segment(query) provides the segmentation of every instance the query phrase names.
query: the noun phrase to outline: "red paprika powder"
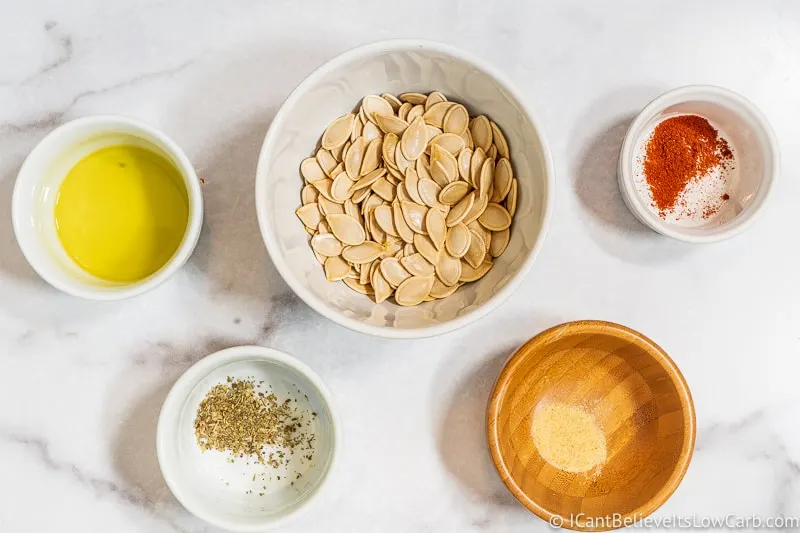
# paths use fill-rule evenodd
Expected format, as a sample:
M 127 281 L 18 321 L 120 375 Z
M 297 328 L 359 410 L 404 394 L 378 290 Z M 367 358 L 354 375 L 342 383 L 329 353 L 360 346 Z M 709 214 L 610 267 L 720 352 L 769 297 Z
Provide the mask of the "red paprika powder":
M 658 124 L 647 144 L 643 166 L 644 177 L 650 188 L 655 205 L 662 216 L 675 208 L 681 194 L 691 181 L 704 176 L 717 166 L 727 167 L 733 160 L 733 155 L 726 140 L 720 137 L 717 130 L 704 118 L 696 115 L 683 115 L 670 118 Z M 708 216 L 714 214 L 709 211 Z

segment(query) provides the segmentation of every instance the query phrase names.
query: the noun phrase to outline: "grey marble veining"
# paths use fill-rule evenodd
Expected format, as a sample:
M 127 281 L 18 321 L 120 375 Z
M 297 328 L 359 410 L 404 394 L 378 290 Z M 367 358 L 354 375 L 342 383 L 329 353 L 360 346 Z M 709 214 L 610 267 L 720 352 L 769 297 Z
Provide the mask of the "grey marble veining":
M 49 0 L 6 4 L 0 22 L 0 470 L 0 532 L 217 532 L 179 507 L 160 477 L 154 449 L 155 424 L 161 403 L 174 379 L 204 355 L 227 346 L 256 342 L 290 352 L 316 369 L 330 385 L 340 407 L 345 433 L 342 461 L 328 492 L 313 510 L 282 530 L 289 532 L 413 532 L 546 531 L 548 527 L 517 504 L 494 473 L 484 443 L 484 403 L 508 352 L 538 331 L 563 321 L 584 318 L 608 319 L 639 329 L 664 347 L 684 372 L 696 402 L 699 430 L 694 460 L 682 485 L 656 516 L 800 515 L 800 391 L 800 260 L 796 229 L 800 227 L 800 125 L 800 4 L 790 1 L 713 0 L 686 6 L 667 1 L 405 2 L 405 9 L 419 13 L 412 31 L 389 22 L 390 4 L 354 2 L 196 2 Z M 539 113 L 551 145 L 557 174 L 556 212 L 542 251 L 519 291 L 499 309 L 468 328 L 442 337 L 417 341 L 388 341 L 359 335 L 322 319 L 294 296 L 271 264 L 258 233 L 253 197 L 256 160 L 266 129 L 285 96 L 309 71 L 351 46 L 384 38 L 410 36 L 441 40 L 480 55 L 505 72 Z M 52 128 L 76 117 L 108 112 L 129 114 L 162 128 L 183 147 L 205 180 L 206 222 L 196 254 L 177 276 L 153 292 L 128 301 L 104 303 L 77 300 L 52 290 L 29 269 L 14 240 L 9 211 L 14 178 L 27 152 Z M 616 155 L 628 124 L 643 105 L 666 89 L 690 83 L 713 83 L 741 92 L 765 112 L 782 144 L 783 172 L 766 215 L 752 230 L 733 240 L 710 246 L 687 246 L 650 233 L 627 212 L 615 186 Z

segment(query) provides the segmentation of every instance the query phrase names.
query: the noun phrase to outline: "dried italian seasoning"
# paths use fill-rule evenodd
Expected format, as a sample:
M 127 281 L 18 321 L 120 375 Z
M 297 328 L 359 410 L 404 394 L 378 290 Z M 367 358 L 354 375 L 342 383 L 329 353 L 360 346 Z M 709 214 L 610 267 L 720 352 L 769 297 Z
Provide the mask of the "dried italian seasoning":
M 275 394 L 259 391 L 260 384 L 251 379 L 242 380 L 228 377 L 226 383 L 214 386 L 199 405 L 194 425 L 197 442 L 203 451 L 210 450 L 229 452 L 235 457 L 251 456 L 261 463 L 276 467 L 288 463 L 287 454 L 294 454 L 295 450 L 303 452 L 303 456 L 310 458 L 313 453 L 314 435 L 309 430 L 311 423 L 304 411 L 298 408 L 296 400 L 287 399 L 281 402 Z

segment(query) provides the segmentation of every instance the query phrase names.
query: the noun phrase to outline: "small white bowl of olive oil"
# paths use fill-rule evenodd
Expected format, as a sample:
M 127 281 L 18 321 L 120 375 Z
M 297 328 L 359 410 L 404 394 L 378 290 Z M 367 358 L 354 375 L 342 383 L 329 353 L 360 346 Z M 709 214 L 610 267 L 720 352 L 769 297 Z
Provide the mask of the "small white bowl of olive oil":
M 24 255 L 36 272 L 51 285 L 71 295 L 98 300 L 115 300 L 141 294 L 162 283 L 185 263 L 195 248 L 202 226 L 203 204 L 199 180 L 188 158 L 176 144 L 152 126 L 124 116 L 102 115 L 79 119 L 60 126 L 43 139 L 27 157 L 17 177 L 12 200 L 12 217 L 15 234 Z

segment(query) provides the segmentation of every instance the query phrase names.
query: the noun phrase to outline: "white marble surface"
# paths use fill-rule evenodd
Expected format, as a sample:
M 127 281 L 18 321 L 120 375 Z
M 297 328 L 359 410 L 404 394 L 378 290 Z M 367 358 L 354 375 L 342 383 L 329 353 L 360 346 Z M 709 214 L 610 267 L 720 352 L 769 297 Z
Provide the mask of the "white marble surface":
M 76 532 L 215 532 L 185 512 L 166 489 L 153 454 L 156 414 L 169 386 L 184 369 L 209 352 L 234 344 L 257 343 L 288 351 L 313 366 L 328 381 L 340 404 L 346 439 L 338 473 L 323 501 L 284 532 L 407 532 L 544 531 L 548 527 L 516 503 L 495 475 L 484 446 L 483 419 L 487 394 L 507 352 L 543 328 L 571 319 L 596 318 L 617 321 L 645 332 L 671 353 L 685 374 L 696 400 L 699 428 L 695 458 L 681 487 L 658 514 L 723 516 L 727 513 L 800 516 L 800 255 L 797 235 L 800 217 L 800 3 L 793 0 L 648 1 L 455 2 L 257 1 L 246 2 L 51 0 L 3 3 L 0 30 L 0 529 L 3 533 Z M 291 88 L 309 71 L 341 51 L 365 42 L 397 36 L 437 38 L 476 53 L 506 71 L 539 112 L 551 143 L 557 174 L 556 213 L 542 252 L 517 294 L 496 311 L 466 330 L 424 341 L 388 341 L 360 336 L 322 319 L 291 294 L 270 263 L 258 233 L 252 192 L 257 154 L 269 121 Z M 61 295 L 40 281 L 21 257 L 10 226 L 10 196 L 16 172 L 29 149 L 56 124 L 101 111 L 126 113 L 159 125 L 183 146 L 205 179 L 206 227 L 194 258 L 175 278 L 150 294 L 125 302 L 92 303 Z M 669 88 L 690 83 L 717 83 L 747 95 L 768 115 L 781 142 L 784 169 L 767 214 L 754 229 L 734 240 L 700 248 L 674 242 L 646 230 L 625 210 L 615 186 L 615 157 L 628 122 L 647 101 Z M 397 18 L 398 5 L 415 16 Z

